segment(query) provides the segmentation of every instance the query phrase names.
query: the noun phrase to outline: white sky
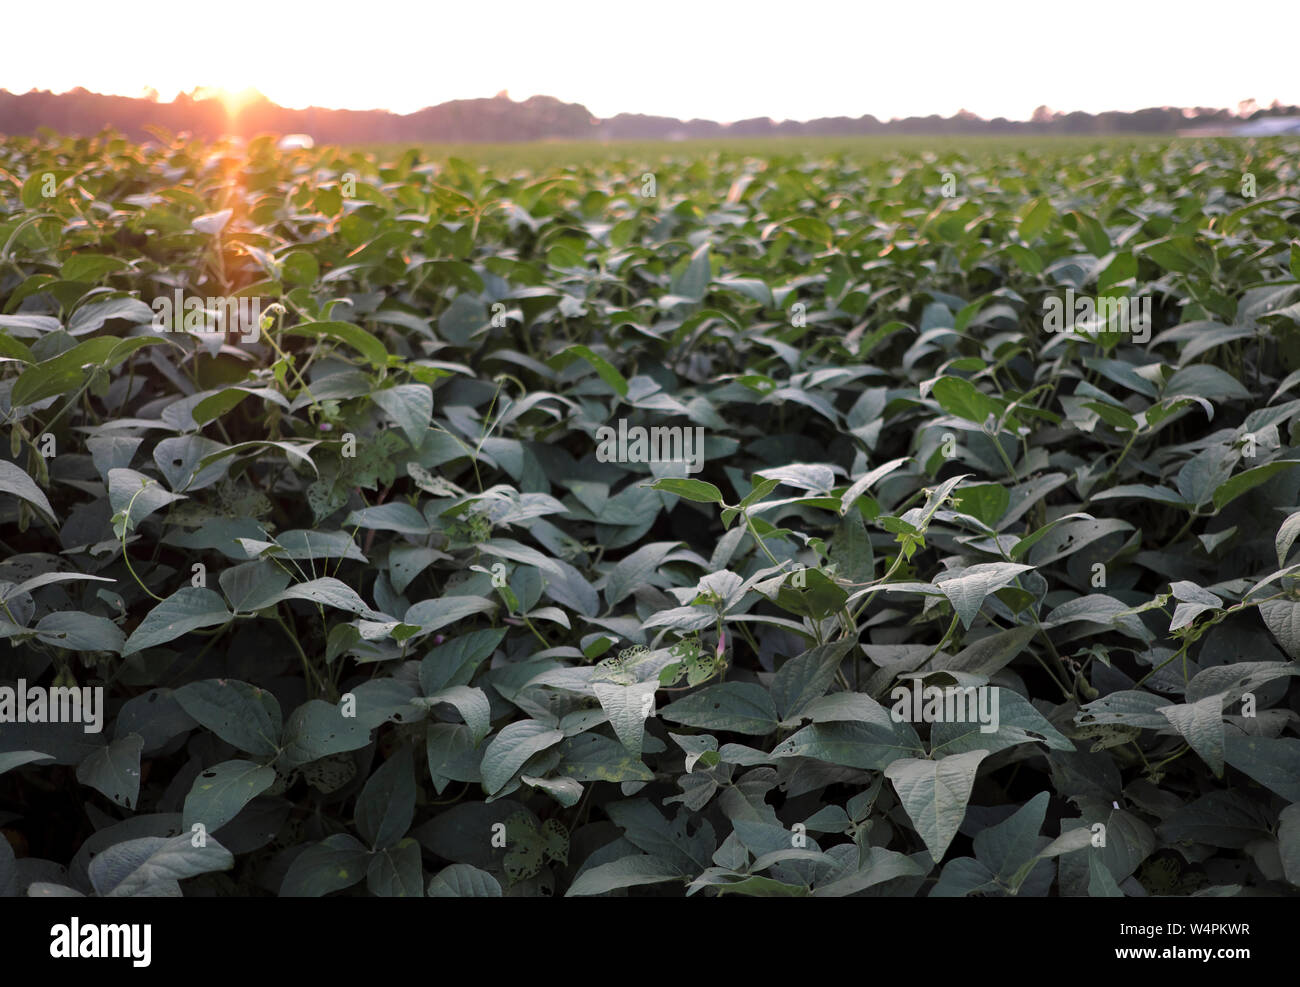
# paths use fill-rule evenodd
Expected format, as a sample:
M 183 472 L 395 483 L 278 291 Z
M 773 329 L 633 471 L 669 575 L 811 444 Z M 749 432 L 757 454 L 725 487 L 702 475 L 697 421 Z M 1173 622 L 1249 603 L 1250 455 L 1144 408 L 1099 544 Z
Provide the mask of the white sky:
M 832 115 L 892 117 L 969 110 L 982 116 L 1027 119 L 1040 103 L 1062 111 L 1130 110 L 1157 105 L 1235 107 L 1243 99 L 1300 104 L 1295 41 L 1300 23 L 1300 0 L 1253 0 L 1235 5 L 1217 0 L 961 0 L 581 0 L 572 3 L 543 0 L 377 0 L 255 0 L 197 4 L 190 0 L 62 0 L 55 4 L 3 2 L 0 87 L 10 91 L 86 89 L 135 97 L 151 86 L 166 100 L 197 86 L 259 90 L 278 104 L 409 111 L 455 98 L 489 97 L 506 88 L 515 100 L 539 93 L 586 105 L 597 117 L 631 112 L 732 121 L 757 116 L 799 120 Z

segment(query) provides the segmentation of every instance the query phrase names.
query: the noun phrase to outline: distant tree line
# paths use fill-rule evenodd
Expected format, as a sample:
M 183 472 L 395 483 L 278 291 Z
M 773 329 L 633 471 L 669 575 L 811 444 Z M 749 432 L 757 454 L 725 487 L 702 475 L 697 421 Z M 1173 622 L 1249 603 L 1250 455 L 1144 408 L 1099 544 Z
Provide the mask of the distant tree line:
M 89 136 L 109 127 L 140 140 L 151 126 L 211 138 L 228 133 L 250 136 L 260 132 L 309 133 L 319 143 L 432 142 L 493 142 L 594 139 L 685 139 L 722 137 L 896 135 L 1102 135 L 1170 133 L 1182 129 L 1230 125 L 1263 116 L 1300 115 L 1300 107 L 1274 104 L 1263 110 L 1247 100 L 1238 109 L 1155 107 L 1132 112 L 1058 113 L 1040 105 L 1030 120 L 984 119 L 964 110 L 949 118 L 936 115 L 883 121 L 871 115 L 780 122 L 757 117 L 725 125 L 714 121 L 623 113 L 607 119 L 596 118 L 583 106 L 540 95 L 516 102 L 503 93 L 492 99 L 455 100 L 402 115 L 380 110 L 287 109 L 259 97 L 242 106 L 234 118 L 220 99 L 182 93 L 172 102 L 98 94 L 80 88 L 61 94 L 38 90 L 16 95 L 0 88 L 0 135 L 32 134 L 43 126 L 64 134 Z

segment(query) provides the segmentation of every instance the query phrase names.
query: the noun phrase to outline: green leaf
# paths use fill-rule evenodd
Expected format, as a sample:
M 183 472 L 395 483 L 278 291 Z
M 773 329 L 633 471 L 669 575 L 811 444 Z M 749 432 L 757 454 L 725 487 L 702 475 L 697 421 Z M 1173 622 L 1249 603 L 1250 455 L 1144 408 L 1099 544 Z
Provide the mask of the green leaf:
M 1004 486 L 994 483 L 967 486 L 959 488 L 954 499 L 954 505 L 958 511 L 972 515 L 991 527 L 1007 512 L 1010 501 L 1010 493 Z
M 273 605 L 292 579 L 288 573 L 268 560 L 255 560 L 247 563 L 222 570 L 219 581 L 233 611 L 248 613 L 257 611 Z
M 233 209 L 226 208 L 216 211 L 206 213 L 193 219 L 190 225 L 196 231 L 215 237 L 225 229 L 233 214 Z
M 670 294 L 701 303 L 705 296 L 712 276 L 709 248 L 707 244 L 703 244 L 694 250 L 687 265 L 671 281 Z
M 1084 401 L 1081 406 L 1095 412 L 1104 422 L 1121 431 L 1136 432 L 1139 427 L 1137 420 L 1125 410 L 1113 404 L 1103 401 Z
M 623 744 L 610 738 L 594 733 L 583 733 L 566 739 L 559 747 L 560 761 L 556 768 L 556 772 L 580 782 L 597 781 L 624 782 L 653 780 L 654 775 L 638 757 L 633 756 Z
M 1216 777 L 1222 777 L 1224 766 L 1224 750 L 1225 740 L 1222 713 L 1223 695 L 1211 695 L 1197 702 L 1160 707 L 1158 712 L 1167 718 L 1195 751 L 1212 769 Z
M 237 388 L 227 388 L 205 398 L 196 404 L 191 410 L 191 416 L 199 426 L 220 418 L 250 396 L 250 391 Z
M 132 733 L 115 740 L 99 750 L 90 754 L 76 767 L 76 778 L 83 784 L 93 787 L 117 804 L 133 810 L 137 804 L 141 779 L 140 758 L 144 739 L 138 734 Z
M 1175 396 L 1184 396 L 1215 401 L 1250 400 L 1252 395 L 1235 377 L 1219 367 L 1204 363 L 1182 368 L 1165 383 L 1164 397 L 1166 401 Z
M 487 310 L 483 303 L 469 294 L 460 293 L 454 298 L 451 304 L 441 315 L 438 323 L 440 334 L 456 346 L 467 347 L 471 339 L 485 328 L 489 321 Z
M 0 589 L 0 601 L 6 601 L 11 600 L 23 593 L 27 593 L 44 586 L 67 581 L 91 581 L 114 582 L 114 579 L 77 572 L 46 572 L 23 581 L 6 589 Z
M 939 378 L 934 384 L 932 390 L 933 395 L 943 409 L 949 413 L 982 426 L 991 415 L 999 415 L 1004 405 L 980 391 L 972 383 L 962 378 L 945 376 Z
M 1209 350 L 1233 341 L 1254 337 L 1258 330 L 1252 326 L 1224 326 L 1211 322 L 1198 324 L 1198 330 L 1195 335 L 1190 337 L 1179 352 L 1179 366 L 1185 366 L 1190 363 L 1197 357 Z M 1168 340 L 1173 330 L 1161 335 L 1162 339 Z
M 370 854 L 361 843 L 349 834 L 333 834 L 319 843 L 311 846 L 294 858 L 280 886 L 279 897 L 319 897 L 356 884 L 366 876 L 366 867 Z
M 26 764 L 41 761 L 53 760 L 49 755 L 36 751 L 26 750 L 28 751 L 18 751 L 0 752 L 0 774 Z
M 991 754 L 1022 743 L 1043 742 L 1049 749 L 1073 751 L 1075 746 L 1023 697 L 1007 688 L 986 686 L 997 698 L 997 731 L 985 732 L 984 727 L 993 723 L 940 721 L 932 724 L 930 734 L 931 758 L 978 749 L 988 750 Z
M 764 281 L 754 278 L 720 277 L 714 280 L 719 288 L 732 290 L 759 304 L 764 307 L 772 307 L 774 303 L 773 295 L 770 288 Z
M 6 358 L 29 364 L 36 362 L 32 351 L 25 345 L 7 333 L 0 332 L 0 358 Z
M 685 767 L 687 774 L 691 773 L 697 764 L 707 769 L 714 767 L 720 762 L 717 739 L 711 735 L 687 735 L 670 733 L 669 735 L 677 745 L 686 752 Z
M 1138 248 L 1140 252 L 1165 269 L 1185 274 L 1194 274 L 1198 272 L 1210 273 L 1214 267 L 1213 257 L 1207 248 L 1191 236 L 1173 236 L 1147 242 Z
M 414 580 L 433 563 L 438 560 L 447 558 L 446 554 L 431 548 L 401 544 L 392 546 L 389 552 L 388 563 L 388 575 L 394 589 L 399 593 L 404 593 Z
M 523 774 L 519 777 L 523 783 L 539 789 L 543 791 L 565 808 L 571 808 L 581 800 L 584 792 L 584 787 L 574 779 L 567 777 L 543 778 Z
M 816 723 L 797 732 L 777 745 L 772 752 L 772 758 L 804 757 L 859 769 L 882 770 L 898 759 L 925 752 L 911 724 L 889 722 L 887 713 L 885 722 L 840 722 Z
M 152 608 L 132 634 L 128 637 L 122 650 L 124 656 L 169 642 L 193 630 L 227 623 L 233 616 L 217 593 L 206 588 L 184 587 Z
M 1086 513 L 1074 512 L 1053 520 L 1017 541 L 1008 554 L 1013 561 L 1022 558 L 1036 544 L 1052 531 L 1054 527 L 1063 522 L 1074 519 L 1094 520 L 1092 516 Z M 1101 499 L 1099 494 L 1093 499 Z
M 850 507 L 879 480 L 895 471 L 909 460 L 905 457 L 891 460 L 871 470 L 853 482 L 841 497 L 840 514 L 847 514 Z
M 360 717 L 344 715 L 343 708 L 321 700 L 311 700 L 296 708 L 290 715 L 284 727 L 281 757 L 285 768 L 293 768 L 329 755 L 360 749 L 370 743 L 370 729 L 359 721 Z
M 1267 481 L 1277 474 L 1300 464 L 1300 460 L 1280 460 L 1247 470 L 1234 476 L 1214 490 L 1213 500 L 1216 510 L 1221 510 L 1236 498 Z
M 1030 570 L 1034 566 L 1018 563 L 1000 562 L 976 564 L 951 575 L 944 574 L 936 577 L 935 584 L 949 600 L 964 626 L 969 629 L 982 606 L 985 597 L 1014 580 L 1020 573 Z
M 1264 661 L 1260 662 L 1235 662 L 1207 667 L 1198 672 L 1187 685 L 1185 696 L 1186 702 L 1196 702 L 1211 695 L 1219 695 L 1225 703 L 1235 702 L 1246 692 L 1280 678 L 1300 676 L 1300 663 L 1279 661 Z
M 489 700 L 483 690 L 461 685 L 454 685 L 442 689 L 418 701 L 431 707 L 441 703 L 447 703 L 455 707 L 461 715 L 470 730 L 473 742 L 476 746 L 491 730 L 491 717 Z
M 608 682 L 592 682 L 592 689 L 609 718 L 610 723 L 623 746 L 634 756 L 639 758 L 641 754 L 645 723 L 653 709 L 654 695 L 658 684 L 657 680 L 626 685 L 621 685 Z
M 957 832 L 965 815 L 979 765 L 988 754 L 987 750 L 973 750 L 934 761 L 909 758 L 895 760 L 884 768 L 886 777 L 891 781 L 906 812 L 924 841 L 934 861 L 939 864 Z
M 493 652 L 505 636 L 506 628 L 495 628 L 474 631 L 444 642 L 431 650 L 422 661 L 419 673 L 420 688 L 427 697 L 441 690 L 456 685 L 465 685 L 470 682 L 477 666 Z
M 1032 275 L 1036 276 L 1041 274 L 1044 268 L 1044 261 L 1037 252 L 1019 244 L 1012 243 L 1006 245 L 1006 249 L 1020 268 Z M 1022 224 L 1022 235 L 1025 226 Z
M 319 263 L 311 252 L 304 250 L 293 250 L 281 259 L 283 279 L 288 283 L 300 285 L 310 285 L 315 283 L 320 277 Z
M 1035 546 L 1029 557 L 1034 566 L 1041 568 L 1076 553 L 1085 547 L 1104 538 L 1133 530 L 1133 524 L 1119 518 L 1102 518 L 1093 520 L 1075 520 L 1065 522 L 1053 528 L 1044 539 Z
M 1110 240 L 1104 227 L 1095 218 L 1076 210 L 1071 212 L 1067 215 L 1074 220 L 1077 232 L 1081 240 L 1090 253 L 1097 257 L 1102 257 L 1111 250 Z
M 651 489 L 658 490 L 696 502 L 724 504 L 721 492 L 717 487 L 708 482 L 687 478 L 664 478 L 647 485 Z
M 108 619 L 78 611 L 57 611 L 46 615 L 36 624 L 36 634 L 38 639 L 55 647 L 78 651 L 109 651 L 120 653 L 126 638 L 118 626 Z
M 773 600 L 780 606 L 790 612 L 818 620 L 822 620 L 839 611 L 844 607 L 848 597 L 846 590 L 833 581 L 818 569 L 802 569 L 788 576 L 781 577 Z
M 414 816 L 417 793 L 414 776 L 414 765 L 411 748 L 404 744 L 370 776 L 357 799 L 356 808 L 356 822 L 358 833 L 376 850 L 383 850 L 396 846 L 406 834 Z
M 570 355 L 582 358 L 594 368 L 601 379 L 617 394 L 621 397 L 626 397 L 629 389 L 628 382 L 620 372 L 610 363 L 587 346 L 579 344 L 570 346 L 563 351 L 563 355 Z
M 810 891 L 806 885 L 783 882 L 763 875 L 735 876 L 739 879 L 731 879 L 731 875 L 720 875 L 711 869 L 688 886 L 692 889 L 704 886 L 712 886 L 717 888 L 720 897 L 726 894 L 741 894 L 754 897 L 803 897 L 809 895 Z M 789 853 L 804 853 L 809 851 L 793 851 Z
M 678 546 L 678 542 L 655 542 L 640 547 L 618 562 L 608 576 L 604 590 L 607 606 L 612 607 L 649 581 L 650 577 L 658 570 L 664 558 Z
M 340 580 L 332 577 L 323 577 L 292 585 L 282 591 L 266 605 L 270 606 L 283 600 L 305 600 L 321 604 L 351 613 L 377 619 L 382 616 L 371 610 L 354 590 Z
M 186 714 L 224 740 L 237 748 L 259 756 L 272 756 L 278 752 L 281 729 L 281 712 L 278 702 L 271 693 L 241 681 L 230 679 L 210 679 L 190 683 L 175 691 L 174 697 Z
M 226 474 L 230 464 L 225 461 L 215 463 L 204 469 L 199 469 L 200 462 L 225 448 L 223 444 L 197 434 L 165 439 L 157 444 L 154 450 L 153 458 L 160 471 L 173 491 L 197 490 L 214 484 Z
M 1089 863 L 1088 896 L 1093 897 L 1124 897 L 1124 893 L 1119 887 L 1109 869 L 1099 853 L 1090 852 L 1088 856 Z
M 816 885 L 811 893 L 815 897 L 843 897 L 899 877 L 919 877 L 925 875 L 925 869 L 913 859 L 900 853 L 872 845 L 865 854 L 865 859 L 856 870 L 829 883 Z
M 1033 241 L 1045 230 L 1055 217 L 1055 212 L 1047 198 L 1040 198 L 1033 201 L 1024 213 L 1019 225 L 1020 236 L 1026 241 Z
M 1289 802 L 1300 802 L 1300 739 L 1289 737 L 1268 738 L 1264 736 L 1230 735 L 1225 738 L 1224 758 L 1227 763 L 1279 795 Z
M 8 334 L 30 338 L 39 338 L 45 334 L 59 331 L 62 327 L 61 321 L 53 316 L 21 314 L 14 315 L 0 315 L 0 330 L 4 330 Z
M 182 829 L 189 832 L 195 824 L 202 824 L 207 833 L 213 833 L 235 818 L 248 802 L 260 795 L 274 783 L 277 774 L 273 768 L 248 761 L 236 759 L 220 763 L 202 771 L 195 780 L 184 802 Z
M 706 687 L 682 698 L 660 711 L 661 718 L 675 723 L 712 730 L 723 730 L 753 735 L 766 735 L 777 729 L 779 717 L 769 691 L 757 684 L 730 682 Z
M 392 531 L 412 535 L 427 535 L 430 530 L 430 525 L 421 512 L 408 503 L 397 501 L 371 507 L 362 508 L 349 512 L 343 523 L 348 527 L 358 527 L 371 530 Z M 347 590 L 351 597 L 359 599 L 353 591 Z
M 606 813 L 614 824 L 622 829 L 627 840 L 642 850 L 660 858 L 669 864 L 676 866 L 680 874 L 697 873 L 709 864 L 718 847 L 712 824 L 707 819 L 701 820 L 684 809 L 679 809 L 675 817 L 669 820 L 645 798 L 606 804 Z
M 1128 497 L 1150 500 L 1189 510 L 1195 505 L 1176 492 L 1165 487 L 1160 487 L 1144 484 L 1123 484 L 1092 494 L 1091 500 L 1095 502 L 1104 500 Z M 1065 519 L 1061 518 L 1040 529 L 1044 534 Z M 1018 554 L 1024 553 L 1017 545 Z
M 146 894 L 159 885 L 175 887 L 178 881 L 201 874 L 230 869 L 234 863 L 233 855 L 209 835 L 204 846 L 194 847 L 189 832 L 171 838 L 149 837 L 127 840 L 107 847 L 91 859 L 88 867 L 90 880 L 97 894 L 103 897 L 129 897 Z
M 323 337 L 341 341 L 362 354 L 368 363 L 376 367 L 386 367 L 388 360 L 388 353 L 382 341 L 359 326 L 341 321 L 324 321 L 301 324 L 285 331 L 281 335 L 315 337 Z
M 405 384 L 370 393 L 371 399 L 401 428 L 413 447 L 419 447 L 430 425 L 434 405 L 433 392 L 427 384 Z
M 1288 655 L 1293 658 L 1300 658 L 1300 603 L 1287 599 L 1261 601 L 1258 607 L 1261 618 Z
M 806 215 L 783 222 L 784 226 L 804 237 L 827 247 L 831 245 L 834 237 L 834 233 L 830 225 L 814 216 Z
M 1048 792 L 1040 792 L 1000 823 L 982 830 L 975 835 L 973 842 L 976 858 L 989 869 L 996 879 L 1005 885 L 1012 885 L 1014 877 L 1021 868 L 1037 859 L 1038 835 L 1044 821 L 1049 800 Z
M 1278 847 L 1286 880 L 1293 885 L 1300 887 L 1300 804 L 1293 804 L 1283 808 L 1279 816 Z M 1293 253 L 1293 268 L 1297 264 Z
M 829 546 L 827 559 L 835 568 L 837 577 L 856 584 L 864 584 L 873 580 L 875 569 L 873 548 L 861 516 L 855 511 L 844 516 L 837 524 Z
M 646 854 L 634 854 L 582 871 L 566 892 L 566 896 L 582 896 L 599 895 L 621 888 L 681 880 L 681 875 L 673 866 L 653 856 Z
M 1275 537 L 1275 545 L 1279 568 L 1286 566 L 1286 559 L 1296 539 L 1300 534 L 1300 511 L 1288 515 L 1280 526 Z
M 477 596 L 467 596 L 453 597 L 449 596 L 416 603 L 408 609 L 402 619 L 403 623 L 420 627 L 423 634 L 430 633 L 473 615 L 492 611 L 496 609 L 496 604 L 486 598 Z
M 853 645 L 853 641 L 843 641 L 815 647 L 783 664 L 772 681 L 771 694 L 780 720 L 784 722 L 795 717 L 824 694 L 834 680 L 835 673 Z
M 441 871 L 430 880 L 427 891 L 427 897 L 502 897 L 502 890 L 496 878 L 488 872 L 468 864 L 452 864 Z
M 484 752 L 481 767 L 484 788 L 490 795 L 500 791 L 532 756 L 555 745 L 565 738 L 563 732 L 556 730 L 537 720 L 530 719 L 507 724 L 490 742 Z
M 114 319 L 121 319 L 137 324 L 150 324 L 154 316 L 153 308 L 136 298 L 118 296 L 93 300 L 82 305 L 74 312 L 68 323 L 68 332 L 75 336 L 86 334 L 98 330 L 108 321 Z
M 1169 700 L 1146 692 L 1134 690 L 1117 690 L 1082 706 L 1075 718 L 1075 722 L 1081 726 L 1100 725 L 1117 725 L 1137 729 L 1149 728 L 1160 729 L 1168 726 L 1168 720 L 1161 715 L 1160 710 L 1170 704 Z
M 79 253 L 71 256 L 60 267 L 60 276 L 63 280 L 95 283 L 109 273 L 130 269 L 130 264 L 121 259 L 102 254 L 90 253 Z
M 371 856 L 367 869 L 367 888 L 375 897 L 424 897 L 423 882 L 422 857 L 419 842 L 411 837 L 399 842 L 396 846 L 378 851 Z
M 126 532 L 134 530 L 143 520 L 156 511 L 176 501 L 186 499 L 184 495 L 170 492 L 155 480 L 129 468 L 115 468 L 108 471 L 109 502 L 112 509 L 122 517 L 115 521 L 114 533 L 121 538 L 124 526 Z
M 56 520 L 56 516 L 46 496 L 31 477 L 19 467 L 0 458 L 0 492 L 17 497 L 33 505 L 40 510 L 45 517 L 51 520 Z

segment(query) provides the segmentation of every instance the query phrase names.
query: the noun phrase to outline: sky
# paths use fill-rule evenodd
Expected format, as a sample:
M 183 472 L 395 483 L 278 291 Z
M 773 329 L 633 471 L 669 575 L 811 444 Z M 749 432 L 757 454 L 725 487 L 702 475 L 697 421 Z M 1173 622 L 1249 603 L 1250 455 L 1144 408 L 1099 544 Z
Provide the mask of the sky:
M 0 66 L 0 88 L 15 92 L 76 88 L 131 97 L 156 89 L 164 101 L 199 87 L 232 91 L 254 88 L 281 106 L 383 109 L 404 113 L 452 99 L 489 97 L 505 89 L 516 101 L 539 93 L 583 104 L 598 117 L 630 112 L 727 122 L 754 117 L 803 120 L 835 115 L 897 117 L 969 111 L 986 118 L 1028 119 L 1039 104 L 1061 111 L 1131 110 L 1162 105 L 1236 108 L 1244 99 L 1300 105 L 1300 77 L 1293 48 L 1300 23 L 1300 0 L 1258 0 L 1234 5 L 1215 0 L 1093 0 L 1075 5 L 1052 0 L 630 0 L 493 0 L 344 2 L 340 0 L 229 0 L 205 5 L 183 0 L 63 0 L 55 5 L 3 3 L 5 50 Z

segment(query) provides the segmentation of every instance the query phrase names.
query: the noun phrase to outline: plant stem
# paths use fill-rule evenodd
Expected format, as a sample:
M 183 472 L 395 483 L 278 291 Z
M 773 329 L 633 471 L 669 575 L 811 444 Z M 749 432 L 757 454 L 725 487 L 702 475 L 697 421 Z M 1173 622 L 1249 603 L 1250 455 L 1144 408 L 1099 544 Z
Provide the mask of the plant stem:
M 314 679 L 322 694 L 327 692 L 323 681 L 306 655 L 296 635 L 283 618 L 277 605 L 273 611 L 273 618 L 283 630 L 293 645 L 299 656 L 306 675 L 308 679 Z
M 747 510 L 742 510 L 742 515 L 744 516 L 748 530 L 757 543 L 759 547 L 774 565 L 780 565 L 781 563 L 772 554 L 767 548 L 762 538 L 758 533 Z

